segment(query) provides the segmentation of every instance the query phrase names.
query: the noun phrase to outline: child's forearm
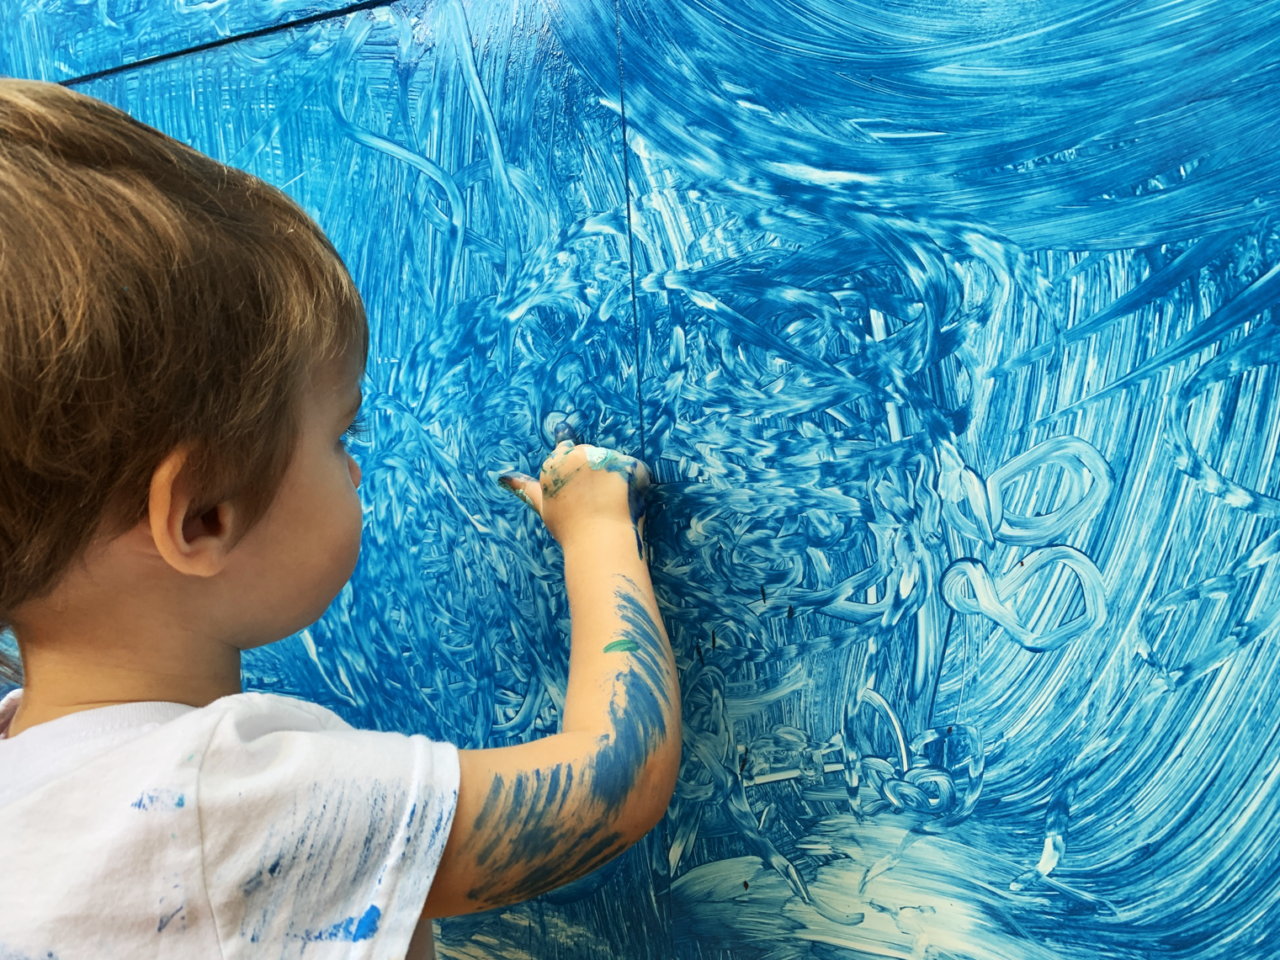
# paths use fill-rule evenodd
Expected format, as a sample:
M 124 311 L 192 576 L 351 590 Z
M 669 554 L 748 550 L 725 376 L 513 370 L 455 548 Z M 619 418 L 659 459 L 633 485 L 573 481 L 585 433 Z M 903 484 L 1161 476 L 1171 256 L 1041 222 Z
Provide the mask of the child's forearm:
M 570 672 L 562 726 L 564 733 L 584 733 L 608 739 L 592 772 L 592 790 L 600 800 L 632 794 L 633 801 L 642 805 L 645 800 L 661 804 L 654 816 L 659 818 L 670 796 L 680 749 L 680 706 L 674 661 L 657 606 L 647 566 L 639 554 L 637 533 L 629 523 L 598 523 L 564 545 L 566 582 L 572 617 Z
M 583 536 L 566 538 L 565 564 L 572 619 L 570 673 L 561 733 L 515 747 L 461 752 L 462 782 L 452 836 L 439 870 L 450 882 L 432 885 L 426 915 L 439 916 L 492 907 L 531 897 L 576 879 L 607 861 L 648 832 L 662 818 L 676 782 L 681 748 L 679 692 L 672 653 L 658 613 L 647 567 L 638 555 L 635 528 L 625 523 L 593 525 Z
M 564 549 L 566 579 L 572 618 L 570 673 L 560 733 L 517 746 L 460 752 L 461 783 L 452 831 L 425 907 L 428 917 L 493 907 L 534 896 L 587 874 L 640 838 L 662 818 L 675 785 L 681 750 L 679 694 L 673 656 L 660 618 L 636 526 L 642 516 L 647 472 L 639 461 L 597 447 L 578 446 L 566 437 L 543 466 L 541 481 L 521 475 L 507 475 L 508 486 L 541 515 Z

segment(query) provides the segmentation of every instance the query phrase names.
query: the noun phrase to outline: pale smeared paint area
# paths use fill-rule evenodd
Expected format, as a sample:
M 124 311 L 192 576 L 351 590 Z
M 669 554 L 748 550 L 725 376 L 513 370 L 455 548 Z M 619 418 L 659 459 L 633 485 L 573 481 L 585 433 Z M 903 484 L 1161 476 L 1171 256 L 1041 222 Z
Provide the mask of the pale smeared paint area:
M 1057 6 L 710 2 L 621 4 L 621 36 L 634 203 L 637 297 L 646 322 L 642 392 L 648 456 L 662 482 L 650 518 L 660 596 L 684 671 L 686 754 L 668 825 L 676 954 L 683 957 L 930 956 L 975 958 L 1268 957 L 1280 882 L 1266 866 L 1277 827 L 1280 706 L 1271 695 L 1280 609 L 1278 332 L 1267 310 L 1280 291 L 1280 241 L 1268 217 L 1276 176 L 1252 134 L 1278 122 L 1263 100 L 1274 9 L 1202 3 Z M 565 4 L 557 26 L 575 60 L 606 87 L 611 70 L 586 54 L 616 39 L 605 2 Z M 1242 41 L 1213 53 L 1224 30 Z
M 563 696 L 565 619 L 554 550 L 526 512 L 493 483 L 500 470 L 536 468 L 565 415 L 585 440 L 645 456 L 659 475 L 648 538 L 684 680 L 686 747 L 680 786 L 661 839 L 559 897 L 441 926 L 447 956 L 766 957 L 1269 957 L 1280 887 L 1270 856 L 1277 826 L 1280 703 L 1271 695 L 1280 612 L 1277 331 L 1268 311 L 1280 287 L 1280 243 L 1268 220 L 1275 198 L 1275 4 L 1176 2 L 1061 4 L 625 3 L 609 0 L 562 0 L 549 30 L 541 5 L 412 3 L 107 81 L 90 89 L 204 149 L 287 186 L 334 236 L 370 303 L 365 555 L 351 586 L 316 628 L 248 661 L 253 685 L 312 696 L 361 724 L 423 731 L 468 745 L 509 743 L 553 729 Z M 617 121 L 620 47 L 631 152 L 627 210 Z M 636 349 L 630 313 L 633 292 L 644 332 Z

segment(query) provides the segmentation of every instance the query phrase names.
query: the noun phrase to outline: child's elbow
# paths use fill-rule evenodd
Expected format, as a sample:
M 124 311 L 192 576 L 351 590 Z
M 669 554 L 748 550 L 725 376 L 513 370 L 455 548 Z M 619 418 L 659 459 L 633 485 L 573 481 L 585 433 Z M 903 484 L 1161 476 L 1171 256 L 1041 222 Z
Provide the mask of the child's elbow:
M 666 813 L 675 790 L 681 758 L 680 736 L 678 726 L 673 735 L 666 737 L 650 754 L 639 776 L 635 779 L 633 788 L 626 804 L 626 823 L 620 825 L 629 845 L 639 840 L 661 822 Z

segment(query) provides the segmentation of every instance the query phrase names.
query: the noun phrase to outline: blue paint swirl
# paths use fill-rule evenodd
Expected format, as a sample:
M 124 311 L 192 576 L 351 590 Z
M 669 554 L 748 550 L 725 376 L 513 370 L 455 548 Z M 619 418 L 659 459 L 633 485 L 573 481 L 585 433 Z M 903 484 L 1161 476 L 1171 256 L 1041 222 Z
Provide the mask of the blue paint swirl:
M 630 167 L 638 305 L 647 328 L 641 396 L 657 486 L 650 537 L 685 690 L 686 756 L 669 821 L 676 955 L 791 956 L 922 952 L 966 958 L 1267 957 L 1280 886 L 1266 869 L 1280 713 L 1269 695 L 1280 616 L 1274 548 L 1279 395 L 1273 318 L 1280 242 L 1269 218 L 1276 176 L 1253 134 L 1278 122 L 1261 95 L 1276 65 L 1277 8 L 1191 2 L 1061 7 L 712 3 L 622 3 L 616 28 L 603 2 L 561 4 L 556 29 L 579 66 L 607 90 L 613 65 L 588 53 L 619 43 L 636 161 Z
M 94 83 L 90 90 L 208 151 L 286 186 L 334 237 L 370 304 L 369 439 L 354 446 L 366 472 L 364 556 L 352 582 L 316 627 L 245 660 L 249 685 L 314 698 L 361 725 L 426 732 L 470 746 L 511 744 L 555 730 L 564 693 L 566 612 L 554 545 L 495 488 L 497 470 L 536 467 L 560 423 L 651 463 L 656 479 L 646 535 L 685 690 L 684 765 L 663 836 L 564 900 L 442 926 L 443 940 L 481 952 L 644 957 L 930 955 L 982 960 L 1269 958 L 1280 929 L 1280 879 L 1270 867 L 1280 808 L 1280 702 L 1274 695 L 1280 627 L 1280 364 L 1275 81 L 1280 5 L 1198 0 L 1094 0 L 1070 5 L 891 3 L 562 0 L 554 5 L 414 1 Z M 564 791 L 564 773 L 519 788 L 542 804 Z M 583 846 L 583 869 L 609 848 L 604 836 Z

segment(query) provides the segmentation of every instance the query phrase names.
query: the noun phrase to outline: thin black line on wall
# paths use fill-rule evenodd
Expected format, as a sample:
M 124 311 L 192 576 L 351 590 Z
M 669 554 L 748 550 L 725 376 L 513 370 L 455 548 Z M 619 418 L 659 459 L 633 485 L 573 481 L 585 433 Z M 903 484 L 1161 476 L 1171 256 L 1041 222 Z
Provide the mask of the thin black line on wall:
M 247 40 L 258 38 L 362 11 L 391 5 L 396 0 L 360 0 L 337 9 L 319 13 L 298 19 L 222 38 L 212 41 L 92 72 L 70 79 L 58 81 L 60 85 L 69 87 L 193 54 Z
M 637 383 L 636 392 L 640 459 L 647 461 L 645 429 L 642 396 L 642 358 L 641 333 L 636 286 L 636 275 L 632 221 L 632 194 L 630 180 L 630 165 L 627 122 L 625 102 L 620 0 L 615 0 L 615 26 L 617 41 L 617 51 L 623 170 L 623 180 L 626 208 L 627 248 L 630 277 L 630 294 L 633 324 L 635 335 L 635 364 Z

